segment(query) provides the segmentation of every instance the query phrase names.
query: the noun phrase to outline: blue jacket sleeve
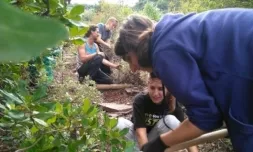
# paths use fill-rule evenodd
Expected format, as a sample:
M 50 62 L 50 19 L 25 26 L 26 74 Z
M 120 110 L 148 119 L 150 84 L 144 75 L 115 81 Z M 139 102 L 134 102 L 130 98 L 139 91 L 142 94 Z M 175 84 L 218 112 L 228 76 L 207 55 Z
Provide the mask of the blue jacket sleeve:
M 156 52 L 153 57 L 154 61 L 154 71 L 173 95 L 186 107 L 187 111 L 186 113 L 190 121 L 200 129 L 204 131 L 211 131 L 218 128 L 222 125 L 222 116 L 215 104 L 214 98 L 210 95 L 204 82 L 197 64 L 194 58 L 187 52 L 172 50 L 163 50 L 165 51 Z

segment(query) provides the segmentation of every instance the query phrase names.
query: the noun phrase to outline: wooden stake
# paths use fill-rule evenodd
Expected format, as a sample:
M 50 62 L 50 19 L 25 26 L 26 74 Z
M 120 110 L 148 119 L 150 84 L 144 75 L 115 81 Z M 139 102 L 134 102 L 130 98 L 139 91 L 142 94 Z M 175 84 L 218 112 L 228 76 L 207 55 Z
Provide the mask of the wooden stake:
M 130 84 L 97 84 L 96 86 L 98 90 L 103 90 L 118 89 L 122 89 L 130 87 L 132 87 L 132 85 Z
M 175 145 L 165 150 L 165 152 L 172 152 L 180 150 L 193 146 L 201 144 L 212 141 L 222 138 L 226 137 L 228 134 L 228 133 L 227 129 L 222 129 L 220 130 L 215 131 L 208 133 L 207 133 L 199 137 L 189 141 L 186 141 L 186 142 Z

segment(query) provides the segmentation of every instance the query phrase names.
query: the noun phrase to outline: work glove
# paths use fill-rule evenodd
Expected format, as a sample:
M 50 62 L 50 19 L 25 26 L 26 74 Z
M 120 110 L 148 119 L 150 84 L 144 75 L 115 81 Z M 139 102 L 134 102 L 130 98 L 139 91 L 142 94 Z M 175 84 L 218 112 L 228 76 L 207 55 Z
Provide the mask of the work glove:
M 147 143 L 142 146 L 141 151 L 146 152 L 164 152 L 167 147 L 168 149 L 168 146 L 164 144 L 159 135 L 158 137 L 152 140 L 151 140 Z

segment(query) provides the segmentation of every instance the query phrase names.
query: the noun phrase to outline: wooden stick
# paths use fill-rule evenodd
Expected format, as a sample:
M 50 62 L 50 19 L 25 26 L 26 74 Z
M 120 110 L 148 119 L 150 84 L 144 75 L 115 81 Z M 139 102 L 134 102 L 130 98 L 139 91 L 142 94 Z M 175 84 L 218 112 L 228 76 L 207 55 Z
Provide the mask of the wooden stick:
M 118 89 L 122 89 L 130 87 L 132 87 L 132 85 L 130 84 L 97 84 L 96 86 L 98 90 L 103 90 Z
M 175 145 L 165 150 L 165 152 L 172 152 L 180 150 L 193 146 L 200 144 L 201 144 L 212 141 L 222 138 L 226 137 L 228 134 L 228 133 L 227 129 L 223 129 L 215 131 L 208 133 L 207 133 L 199 137 L 189 141 L 186 141 L 186 142 Z

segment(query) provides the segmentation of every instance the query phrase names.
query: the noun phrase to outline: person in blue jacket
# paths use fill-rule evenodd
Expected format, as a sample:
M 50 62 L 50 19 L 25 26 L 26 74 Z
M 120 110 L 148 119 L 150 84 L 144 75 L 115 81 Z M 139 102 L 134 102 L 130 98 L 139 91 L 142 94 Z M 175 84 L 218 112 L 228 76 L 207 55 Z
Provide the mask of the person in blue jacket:
M 225 122 L 235 151 L 240 152 L 253 152 L 253 112 L 250 111 L 253 109 L 253 9 L 233 8 L 218 9 L 207 11 L 200 13 L 178 14 L 165 14 L 155 26 L 151 20 L 144 16 L 134 15 L 129 16 L 120 29 L 120 34 L 115 46 L 115 53 L 129 63 L 130 67 L 132 71 L 142 70 L 155 73 L 176 98 L 186 107 L 188 118 L 176 129 L 163 134 L 146 144 L 142 148 L 144 152 L 158 152 L 163 151 L 168 147 L 197 137 L 205 133 L 217 129 L 222 126 L 223 121 Z

